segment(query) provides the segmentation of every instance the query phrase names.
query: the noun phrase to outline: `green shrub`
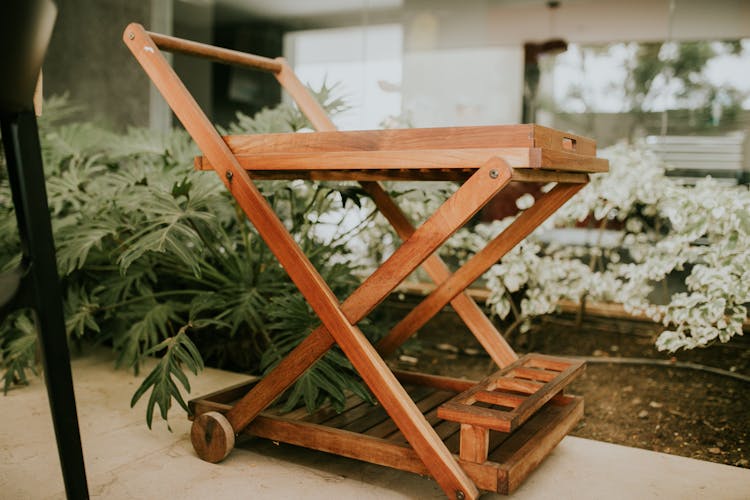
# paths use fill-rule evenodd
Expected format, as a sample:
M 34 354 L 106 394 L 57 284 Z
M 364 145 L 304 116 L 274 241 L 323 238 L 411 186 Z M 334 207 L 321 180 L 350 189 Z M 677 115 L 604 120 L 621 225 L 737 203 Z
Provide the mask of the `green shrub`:
M 40 126 L 51 214 L 63 287 L 67 334 L 73 340 L 86 340 L 110 345 L 117 355 L 116 365 L 138 373 L 147 356 L 161 358 L 133 396 L 133 404 L 150 390 L 146 419 L 150 427 L 156 405 L 165 420 L 173 400 L 187 409 L 178 386 L 190 391 L 185 371 L 198 372 L 206 361 L 257 373 L 270 368 L 319 324 L 317 318 L 214 173 L 193 171 L 193 158 L 198 152 L 184 130 L 159 135 L 144 129 L 132 129 L 120 136 L 90 123 L 61 124 L 60 118 L 69 118 L 70 107 L 56 98 L 47 104 Z M 261 191 L 340 299 L 345 298 L 359 282 L 335 221 L 353 195 L 350 189 L 317 183 L 260 182 Z M 303 402 L 311 410 L 327 400 L 343 408 L 346 389 L 371 398 L 353 368 L 341 353 L 333 349 L 302 377 L 285 397 L 288 409 Z M 0 326 L 4 388 L 27 381 L 27 371 L 34 368 L 35 334 L 27 311 L 14 314 Z M 250 118 L 240 114 L 230 133 L 294 131 L 309 125 L 295 108 L 283 105 Z M 18 263 L 19 252 L 13 211 L 4 169 L 0 171 L 0 270 Z M 317 95 L 330 113 L 343 105 L 324 87 Z M 322 217 L 332 221 L 333 235 L 323 236 L 313 230 L 315 221 Z

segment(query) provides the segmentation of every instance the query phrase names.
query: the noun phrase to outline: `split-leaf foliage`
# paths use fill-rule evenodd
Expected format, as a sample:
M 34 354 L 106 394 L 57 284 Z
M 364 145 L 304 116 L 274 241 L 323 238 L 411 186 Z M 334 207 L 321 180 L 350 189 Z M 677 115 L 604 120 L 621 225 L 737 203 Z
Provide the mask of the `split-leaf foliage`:
M 179 128 L 163 134 L 135 127 L 120 135 L 88 122 L 69 123 L 76 110 L 60 97 L 46 103 L 40 127 L 50 210 L 63 289 L 67 332 L 73 344 L 90 341 L 112 347 L 116 354 L 116 365 L 139 373 L 146 366 L 149 371 L 131 399 L 132 406 L 147 395 L 146 420 L 150 428 L 155 407 L 165 421 L 173 401 L 188 410 L 182 393 L 190 390 L 187 372 L 198 373 L 206 363 L 258 373 L 269 370 L 320 322 L 214 173 L 193 171 L 193 157 L 199 153 L 187 134 Z M 347 203 L 359 203 L 360 193 L 349 186 L 333 186 L 320 183 L 260 182 L 261 191 L 340 300 L 346 297 L 358 283 L 342 231 L 337 230 L 336 217 Z M 287 409 L 303 404 L 312 410 L 327 401 L 342 409 L 348 392 L 372 399 L 348 360 L 337 350 L 330 351 L 284 395 Z M 4 390 L 28 381 L 28 372 L 36 368 L 36 336 L 29 311 L 18 311 L 0 325 L 0 360 Z M 311 126 L 296 108 L 284 104 L 251 117 L 238 114 L 228 133 L 292 132 Z M 19 263 L 20 251 L 5 167 L 0 164 L 0 273 Z M 329 113 L 340 111 L 344 104 L 325 85 L 315 94 Z M 313 228 L 321 217 L 334 228 L 323 236 Z

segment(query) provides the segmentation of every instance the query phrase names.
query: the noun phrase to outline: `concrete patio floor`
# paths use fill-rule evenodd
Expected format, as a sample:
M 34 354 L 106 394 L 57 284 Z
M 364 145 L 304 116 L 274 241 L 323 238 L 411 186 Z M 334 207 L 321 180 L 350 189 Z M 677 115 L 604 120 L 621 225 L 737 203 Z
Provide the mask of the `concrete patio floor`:
M 196 459 L 188 438 L 190 425 L 179 408 L 172 410 L 171 433 L 157 420 L 152 431 L 145 426 L 143 401 L 130 410 L 129 401 L 140 380 L 125 371 L 114 371 L 112 354 L 99 350 L 75 358 L 73 365 L 76 395 L 90 491 L 92 498 L 121 499 L 272 499 L 370 499 L 443 498 L 435 481 L 408 473 L 314 451 L 261 441 L 251 441 L 237 447 L 224 462 L 215 466 Z M 750 499 L 750 470 L 572 437 L 567 437 L 511 498 L 518 499 Z M 65 498 L 44 384 L 36 378 L 29 387 L 11 391 L 6 397 L 0 397 L 0 407 L 6 422 L 0 429 L 0 498 L 19 499 Z M 244 380 L 244 375 L 209 369 L 191 380 L 195 396 Z M 504 498 L 499 495 L 485 494 L 484 499 Z

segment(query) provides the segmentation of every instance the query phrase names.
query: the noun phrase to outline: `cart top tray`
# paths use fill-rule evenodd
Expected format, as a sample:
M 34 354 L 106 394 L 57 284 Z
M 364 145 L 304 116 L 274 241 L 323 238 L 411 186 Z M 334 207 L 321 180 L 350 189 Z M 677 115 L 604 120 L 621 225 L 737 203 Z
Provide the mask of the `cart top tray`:
M 514 180 L 529 181 L 586 182 L 588 173 L 607 172 L 608 160 L 596 158 L 596 143 L 591 139 L 536 125 L 531 124 L 493 126 L 296 133 L 224 136 L 225 141 L 241 165 L 255 179 L 372 180 L 464 180 L 493 156 L 502 157 L 514 170 Z M 213 169 L 206 157 L 196 157 L 196 168 L 200 170 Z

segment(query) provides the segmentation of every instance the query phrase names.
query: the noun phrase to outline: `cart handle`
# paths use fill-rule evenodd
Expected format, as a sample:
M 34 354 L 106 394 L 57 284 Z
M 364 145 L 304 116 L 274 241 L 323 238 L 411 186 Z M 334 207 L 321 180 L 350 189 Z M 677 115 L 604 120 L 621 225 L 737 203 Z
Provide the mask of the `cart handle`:
M 139 23 L 131 23 L 124 29 L 123 40 L 155 84 L 158 73 L 166 70 L 161 61 L 155 64 L 162 69 L 150 71 L 151 64 L 146 64 L 148 60 L 147 52 L 154 52 L 154 47 L 136 47 L 135 38 L 142 39 L 137 44 L 145 43 L 154 45 L 156 49 L 204 58 L 221 63 L 252 68 L 272 73 L 284 90 L 288 92 L 304 115 L 306 115 L 315 129 L 319 131 L 332 131 L 337 129 L 325 111 L 308 90 L 299 80 L 292 69 L 283 57 L 273 59 L 214 46 L 147 31 Z M 171 100 L 169 93 L 175 89 L 167 89 L 157 86 L 175 111 L 179 104 Z M 179 89 L 180 99 L 194 100 L 185 89 Z M 201 111 L 197 104 L 191 103 L 191 111 L 196 112 Z M 183 85 L 175 75 L 170 75 L 175 84 Z
M 282 72 L 282 64 L 278 60 L 251 54 L 192 41 L 148 31 L 148 34 L 158 48 L 168 52 L 184 54 L 208 59 L 216 62 L 243 67 L 248 67 L 276 74 Z

